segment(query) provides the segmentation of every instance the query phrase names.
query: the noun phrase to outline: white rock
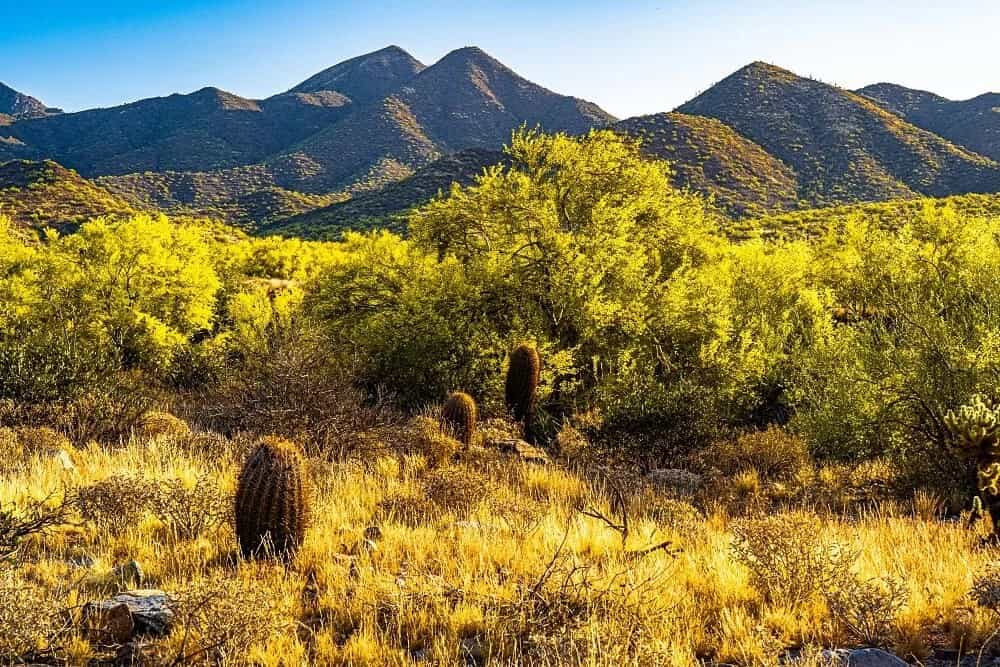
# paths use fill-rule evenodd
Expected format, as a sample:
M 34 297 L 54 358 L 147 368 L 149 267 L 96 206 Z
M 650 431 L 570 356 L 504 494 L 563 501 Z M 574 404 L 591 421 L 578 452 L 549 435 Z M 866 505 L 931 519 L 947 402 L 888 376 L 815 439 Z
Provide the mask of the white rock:
M 894 655 L 883 650 L 871 648 L 850 650 L 842 649 L 822 651 L 823 658 L 834 664 L 838 664 L 847 667 L 909 667 L 906 662 Z

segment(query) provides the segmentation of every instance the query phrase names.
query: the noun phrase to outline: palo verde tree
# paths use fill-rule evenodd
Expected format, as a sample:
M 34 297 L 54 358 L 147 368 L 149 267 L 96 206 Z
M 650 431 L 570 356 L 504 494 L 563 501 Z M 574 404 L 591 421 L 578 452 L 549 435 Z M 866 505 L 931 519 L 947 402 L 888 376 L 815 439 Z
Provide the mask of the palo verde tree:
M 477 318 L 504 340 L 534 338 L 549 361 L 546 368 L 550 404 L 569 406 L 611 374 L 640 347 L 653 346 L 648 318 L 665 284 L 680 266 L 702 264 L 717 250 L 713 224 L 702 199 L 678 191 L 671 186 L 669 165 L 643 157 L 637 143 L 608 131 L 594 131 L 581 139 L 524 130 L 515 133 L 507 150 L 512 166 L 490 168 L 470 187 L 453 186 L 449 194 L 416 211 L 409 222 L 413 243 L 445 264 L 458 263 L 463 284 L 471 284 L 477 307 L 457 314 L 465 323 Z M 481 352 L 502 360 L 503 347 Z

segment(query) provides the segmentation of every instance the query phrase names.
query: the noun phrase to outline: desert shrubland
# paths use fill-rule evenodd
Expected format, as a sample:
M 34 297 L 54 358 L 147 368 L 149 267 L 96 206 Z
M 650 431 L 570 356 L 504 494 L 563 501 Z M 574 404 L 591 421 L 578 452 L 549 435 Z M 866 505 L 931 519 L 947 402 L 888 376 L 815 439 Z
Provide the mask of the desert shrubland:
M 927 205 L 893 231 L 861 216 L 836 219 L 809 240 L 731 239 L 703 199 L 669 187 L 670 165 L 645 159 L 632 141 L 599 131 L 579 139 L 522 131 L 511 139 L 511 167 L 496 168 L 411 213 L 408 238 L 380 231 L 328 243 L 220 235 L 214 226 L 150 216 L 87 222 L 76 235 L 29 238 L 0 224 L 0 659 L 88 664 L 117 659 L 160 664 L 559 665 L 823 664 L 823 649 L 874 645 L 918 661 L 947 650 L 990 655 L 998 649 L 994 531 L 999 312 L 1000 219 Z M 110 643 L 94 605 L 139 586 L 162 591 L 173 611 L 171 631 Z

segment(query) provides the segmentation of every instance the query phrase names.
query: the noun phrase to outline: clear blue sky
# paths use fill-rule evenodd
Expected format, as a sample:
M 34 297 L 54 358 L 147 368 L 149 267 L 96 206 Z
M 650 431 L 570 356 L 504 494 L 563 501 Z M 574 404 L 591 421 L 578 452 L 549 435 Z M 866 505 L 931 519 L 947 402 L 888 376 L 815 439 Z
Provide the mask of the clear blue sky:
M 669 110 L 750 61 L 763 60 L 849 88 L 887 80 L 961 99 L 1000 88 L 1000 56 L 996 47 L 1000 25 L 1000 0 L 829 0 L 821 1 L 773 0 L 672 0 L 648 1 L 540 0 L 381 2 L 326 0 L 116 0 L 70 2 L 65 0 L 0 0 L 0 81 L 69 111 L 104 106 L 213 85 L 247 97 L 267 97 L 338 61 L 395 43 L 429 65 L 453 48 L 477 44 L 521 74 L 556 91 L 590 99 L 620 117 Z

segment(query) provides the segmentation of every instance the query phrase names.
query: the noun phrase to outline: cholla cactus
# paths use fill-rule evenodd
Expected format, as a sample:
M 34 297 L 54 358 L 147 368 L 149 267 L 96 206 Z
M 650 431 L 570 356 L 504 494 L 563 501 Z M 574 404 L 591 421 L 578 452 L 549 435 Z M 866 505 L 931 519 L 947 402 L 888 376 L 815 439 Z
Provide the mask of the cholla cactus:
M 983 448 L 994 449 L 997 445 L 1000 434 L 1000 406 L 981 395 L 977 394 L 966 404 L 962 406 L 957 411 L 949 411 L 945 416 L 944 421 L 949 430 L 954 434 L 962 448 L 971 454 L 976 453 Z
M 1000 495 L 1000 462 L 992 462 L 979 468 L 977 472 L 977 479 L 980 492 L 995 497 Z

